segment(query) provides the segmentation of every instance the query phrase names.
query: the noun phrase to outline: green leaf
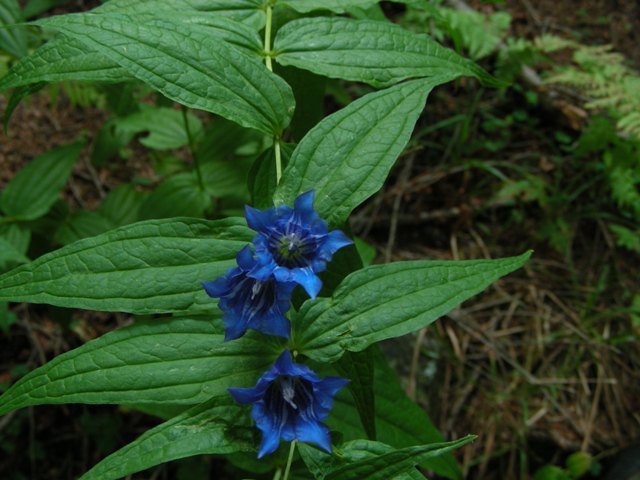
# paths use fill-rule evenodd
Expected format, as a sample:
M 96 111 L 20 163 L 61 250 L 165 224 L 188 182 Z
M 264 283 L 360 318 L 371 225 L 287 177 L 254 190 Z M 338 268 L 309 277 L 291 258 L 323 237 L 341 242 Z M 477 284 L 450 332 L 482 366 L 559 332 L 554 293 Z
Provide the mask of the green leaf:
M 213 2 L 209 0 L 172 0 L 168 2 L 164 0 L 138 0 L 134 2 L 130 0 L 111 0 L 93 11 L 121 13 L 135 15 L 147 13 L 156 13 L 162 16 L 168 16 L 176 12 L 185 12 L 197 14 L 204 18 L 215 18 L 222 17 L 241 22 L 258 30 L 265 25 L 266 16 L 263 7 L 263 0 L 217 0 Z
M 75 38 L 124 68 L 132 75 L 156 89 L 169 98 L 190 107 L 216 113 L 237 123 L 269 134 L 278 133 L 288 124 L 294 109 L 294 100 L 290 87 L 279 77 L 268 71 L 259 59 L 239 54 L 239 50 L 201 32 L 192 31 L 178 23 L 156 20 L 151 26 L 136 17 L 118 14 L 104 14 L 87 13 L 60 16 L 39 20 L 35 24 L 57 29 L 66 35 Z
M 373 354 L 371 348 L 367 348 L 361 352 L 347 352 L 336 362 L 335 367 L 341 377 L 346 378 L 350 380 L 348 387 L 353 397 L 361 421 L 368 438 L 376 441 L 375 406 L 374 383 L 374 371 Z
M 98 212 L 82 210 L 73 214 L 62 223 L 54 235 L 54 240 L 60 244 L 67 245 L 84 238 L 95 236 L 106 232 L 116 227 L 110 220 Z
M 412 32 L 392 23 L 368 20 L 356 20 L 340 17 L 318 17 L 300 19 L 289 22 L 278 31 L 274 44 L 274 57 L 280 65 L 290 65 L 333 78 L 365 82 L 377 87 L 386 87 L 410 78 L 423 77 L 437 77 L 449 81 L 462 76 L 474 76 L 487 86 L 503 86 L 502 82 L 494 78 L 473 62 L 460 56 L 452 50 L 443 47 L 426 35 Z
M 398 376 L 391 368 L 378 347 L 371 347 L 374 364 L 374 379 L 373 383 L 375 398 L 377 440 L 398 448 L 442 442 L 443 437 L 422 408 L 408 398 L 398 380 Z M 336 397 L 334 407 L 327 422 L 330 427 L 343 433 L 345 440 L 361 439 L 366 434 L 358 417 L 358 411 L 352 394 L 343 389 Z M 462 474 L 453 456 L 450 453 L 424 461 L 421 466 L 434 472 L 441 476 L 454 480 L 462 480 Z
M 228 387 L 246 387 L 254 384 L 256 380 L 270 365 L 282 350 L 282 341 L 251 332 L 234 342 L 225 342 L 221 314 L 217 312 L 209 317 L 153 319 L 146 321 L 137 321 L 134 325 L 111 332 L 76 349 L 59 356 L 43 366 L 25 375 L 0 397 L 0 416 L 10 411 L 32 405 L 76 403 L 101 404 L 196 405 L 216 395 L 225 394 Z
M 9 243 L 19 252 L 24 255 L 26 255 L 31 239 L 31 230 L 25 225 L 17 223 L 8 223 L 10 224 L 0 225 L 0 237 Z
M 320 362 L 333 362 L 340 358 L 345 350 L 360 351 L 378 341 L 403 335 L 428 325 L 462 302 L 486 288 L 499 278 L 521 267 L 530 257 L 531 251 L 519 256 L 493 260 L 396 262 L 391 264 L 370 266 L 348 276 L 340 285 L 331 298 L 321 298 L 305 303 L 292 322 L 294 327 L 293 338 L 298 351 Z
M 306 13 L 317 10 L 329 10 L 333 12 L 342 14 L 347 13 L 349 8 L 357 7 L 360 8 L 367 8 L 378 3 L 381 0 L 278 0 L 278 5 L 285 5 L 301 13 Z
M 111 60 L 94 51 L 79 41 L 69 37 L 58 37 L 41 46 L 30 55 L 23 58 L 13 66 L 9 73 L 0 80 L 0 92 L 12 88 L 28 86 L 34 84 L 54 82 L 66 80 L 86 81 L 117 82 L 126 81 L 133 78 L 127 71 Z M 25 94 L 31 93 L 26 89 Z
M 320 215 L 334 225 L 342 224 L 354 208 L 380 189 L 397 158 L 409 140 L 415 124 L 424 106 L 431 89 L 443 81 L 435 79 L 422 79 L 409 82 L 366 95 L 324 119 L 305 136 L 295 150 L 279 184 L 274 197 L 275 203 L 292 204 L 297 195 L 313 189 L 316 193 L 315 207 Z
M 246 408 L 236 404 L 228 394 L 213 398 L 146 432 L 133 442 L 104 459 L 81 477 L 82 480 L 115 480 L 165 462 L 196 455 L 211 454 L 227 454 L 242 451 L 255 451 L 254 435 L 255 431 Z
M 17 249 L 10 243 L 6 240 L 0 237 L 0 272 L 6 271 L 8 268 L 24 263 L 28 263 L 29 259 Z
M 189 140 L 185 126 L 182 111 L 160 106 L 159 108 L 144 108 L 140 111 L 116 120 L 115 125 L 116 130 L 129 135 L 137 134 L 143 132 L 149 132 L 149 135 L 140 139 L 140 143 L 151 149 L 164 150 L 179 148 L 188 144 Z M 198 138 L 202 133 L 202 123 L 193 113 L 187 113 L 187 120 L 192 138 Z
M 300 452 L 305 462 L 309 462 L 319 474 L 316 478 L 324 480 L 358 480 L 366 478 L 368 480 L 387 480 L 397 478 L 402 475 L 406 478 L 414 478 L 411 474 L 415 466 L 427 460 L 449 452 L 474 440 L 476 436 L 470 435 L 455 441 L 415 446 L 397 449 L 385 444 L 368 440 L 355 440 L 335 449 L 334 455 L 341 460 L 337 460 L 330 455 L 315 448 L 304 444 L 300 444 Z
M 255 161 L 249 173 L 248 185 L 251 196 L 251 205 L 255 208 L 262 209 L 266 209 L 273 206 L 273 196 L 276 190 L 276 167 L 275 148 L 269 148 L 262 153 Z M 292 145 L 282 143 L 280 146 L 282 167 L 285 168 L 290 160 L 293 150 Z
M 27 54 L 28 45 L 26 32 L 24 28 L 18 27 L 4 27 L 13 25 L 22 21 L 22 13 L 17 0 L 0 0 L 0 50 L 4 50 L 19 58 Z
M 62 5 L 69 2 L 71 0 L 30 0 L 25 7 L 23 14 L 25 19 L 31 18 L 45 12 L 50 9 L 56 6 Z
M 202 289 L 200 282 L 215 279 L 235 264 L 235 254 L 252 239 L 254 232 L 246 227 L 243 219 L 228 219 L 215 221 L 184 218 L 141 222 L 123 227 L 92 238 L 85 239 L 45 255 L 26 265 L 0 276 L 0 301 L 44 303 L 65 307 L 144 314 L 178 312 L 189 310 L 211 310 L 215 304 Z
M 99 208 L 99 212 L 107 218 L 116 226 L 121 226 L 131 224 L 137 220 L 139 211 L 145 195 L 141 192 L 138 192 L 133 184 L 120 184 L 106 195 Z
M 205 210 L 211 205 L 211 200 L 208 194 L 201 189 L 195 172 L 189 172 L 175 175 L 166 179 L 145 199 L 140 207 L 139 216 L 141 220 L 156 218 L 167 218 L 181 216 L 203 217 Z
M 58 198 L 84 145 L 84 141 L 82 141 L 46 152 L 29 163 L 12 179 L 5 189 L 0 200 L 0 208 L 9 216 L 22 220 L 33 220 L 46 214 Z
M 12 93 L 7 103 L 3 116 L 3 128 L 6 135 L 10 119 L 13 113 L 21 101 L 26 97 L 38 91 L 44 87 L 45 83 L 36 83 L 16 88 Z M 0 78 L 0 84 L 2 81 Z

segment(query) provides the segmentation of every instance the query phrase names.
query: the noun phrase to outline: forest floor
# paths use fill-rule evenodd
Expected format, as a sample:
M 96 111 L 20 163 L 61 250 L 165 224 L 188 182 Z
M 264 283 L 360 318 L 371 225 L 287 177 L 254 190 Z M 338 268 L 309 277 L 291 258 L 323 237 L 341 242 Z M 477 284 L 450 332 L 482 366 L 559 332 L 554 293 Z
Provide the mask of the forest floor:
M 542 465 L 561 465 L 570 453 L 583 450 L 597 457 L 605 472 L 617 451 L 640 441 L 640 350 L 629 307 L 628 292 L 638 292 L 640 258 L 615 246 L 598 216 L 571 219 L 571 208 L 567 209 L 566 249 L 560 251 L 545 233 L 551 212 L 526 198 L 497 202 L 494 195 L 502 183 L 488 168 L 473 168 L 460 144 L 474 138 L 481 116 L 505 116 L 524 102 L 518 94 L 499 95 L 489 89 L 478 93 L 477 83 L 466 81 L 437 89 L 416 131 L 450 118 L 452 112 L 467 112 L 471 134 L 458 127 L 426 133 L 406 151 L 384 189 L 353 215 L 353 231 L 376 247 L 378 263 L 393 260 L 499 258 L 534 249 L 534 255 L 525 268 L 505 278 L 424 330 L 385 344 L 385 350 L 402 377 L 407 393 L 421 403 L 448 440 L 474 432 L 481 438 L 458 454 L 468 479 L 530 478 Z M 0 456 L 0 477 L 11 479 L 74 479 L 114 448 L 134 439 L 158 420 L 118 407 L 66 405 L 29 408 L 0 418 L 0 443 L 22 455 Z M 579 39 L 586 44 L 610 44 L 640 68 L 640 5 L 626 0 L 586 0 L 575 2 L 512 0 L 495 4 L 477 0 L 468 3 L 479 11 L 507 10 L 513 18 L 511 35 L 529 38 L 548 32 Z M 125 316 L 76 310 L 65 328 L 56 316 L 67 319 L 70 312 L 20 305 L 14 307 L 20 319 L 6 336 L 0 332 L 0 386 L 60 354 L 123 324 Z M 55 103 L 45 91 L 31 98 L 15 111 L 8 134 L 0 134 L 0 189 L 29 159 L 53 147 L 69 143 L 82 131 L 90 141 L 106 118 L 100 109 L 73 107 L 62 95 Z M 500 168 L 508 164 L 523 164 L 551 182 L 573 177 L 575 165 L 556 161 L 564 155 L 554 139 L 559 131 L 575 139 L 580 133 L 563 114 L 543 105 L 527 111 L 538 120 L 534 129 L 514 125 L 509 146 L 498 153 L 475 152 L 472 160 Z M 154 175 L 142 155 L 94 169 L 85 157 L 77 165 L 65 196 L 74 206 L 92 209 L 104 193 L 135 175 Z M 177 478 L 184 465 L 156 468 L 149 478 Z

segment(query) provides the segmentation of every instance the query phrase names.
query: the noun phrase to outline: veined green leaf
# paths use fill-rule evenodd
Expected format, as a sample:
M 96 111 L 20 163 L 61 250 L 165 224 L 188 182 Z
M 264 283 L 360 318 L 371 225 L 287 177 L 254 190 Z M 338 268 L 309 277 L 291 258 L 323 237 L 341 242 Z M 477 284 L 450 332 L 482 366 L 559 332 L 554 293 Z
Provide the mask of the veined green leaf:
M 55 149 L 45 153 L 30 162 L 12 179 L 3 192 L 0 202 L 0 208 L 9 216 L 22 220 L 32 220 L 40 217 L 46 213 L 56 201 L 70 174 L 85 142 L 76 142 L 76 143 Z
M 111 332 L 76 349 L 59 356 L 43 366 L 25 375 L 0 397 L 0 415 L 31 405 L 72 403 L 149 404 L 195 405 L 226 392 L 227 387 L 244 387 L 252 385 L 282 351 L 282 341 L 251 332 L 234 342 L 225 342 L 220 312 L 210 316 L 191 319 L 182 318 L 154 319 Z
M 13 66 L 7 75 L 0 80 L 0 91 L 45 82 L 54 82 L 66 80 L 116 82 L 126 81 L 133 78 L 127 71 L 111 60 L 96 52 L 79 41 L 72 38 L 60 36 L 39 47 L 30 55 L 23 58 Z
M 80 210 L 67 218 L 60 226 L 54 235 L 54 239 L 58 244 L 67 245 L 84 238 L 95 236 L 106 232 L 116 227 L 107 217 L 98 212 L 84 210 Z
M 22 20 L 22 13 L 17 0 L 0 0 L 0 50 L 4 50 L 17 57 L 21 57 L 27 54 L 27 37 L 26 32 L 23 27 L 12 27 L 6 28 L 4 26 L 16 24 Z
M 202 216 L 207 208 L 211 203 L 211 199 L 208 193 L 203 191 L 194 172 L 184 172 L 170 177 L 161 183 L 143 202 L 140 207 L 139 214 L 140 219 L 167 218 L 181 216 Z
M 5 271 L 7 266 L 16 265 L 29 262 L 29 259 L 23 254 L 14 246 L 6 240 L 0 237 L 0 271 Z
M 361 421 L 368 438 L 376 441 L 375 405 L 374 382 L 374 362 L 373 353 L 371 348 L 367 348 L 361 352 L 345 352 L 341 358 L 336 362 L 335 367 L 341 377 L 350 379 L 348 388 L 352 395 Z
M 465 300 L 478 293 L 498 279 L 522 266 L 530 258 L 531 251 L 519 256 L 493 260 L 396 262 L 391 264 L 370 266 L 348 276 L 340 285 L 331 298 L 322 298 L 306 302 L 293 320 L 293 336 L 296 350 L 319 362 L 334 362 L 346 351 L 361 351 L 374 342 L 403 335 L 428 325 Z
M 61 5 L 70 1 L 71 0 L 29 0 L 26 5 L 23 12 L 25 20 L 38 15 L 56 6 Z
M 290 87 L 279 77 L 270 72 L 259 60 L 240 54 L 237 49 L 215 38 L 188 29 L 179 23 L 156 20 L 150 26 L 136 17 L 119 14 L 106 14 L 87 13 L 60 16 L 37 20 L 36 24 L 57 29 L 66 35 L 75 38 L 100 54 L 123 67 L 132 75 L 155 88 L 169 98 L 187 106 L 216 113 L 244 126 L 256 129 L 269 134 L 278 133 L 288 124 L 294 109 L 294 100 Z
M 252 239 L 254 232 L 246 227 L 243 219 L 228 219 L 217 221 L 184 218 L 141 222 L 116 229 L 98 236 L 82 240 L 45 255 L 26 265 L 0 276 L 0 301 L 47 303 L 59 306 L 107 311 L 118 311 L 139 314 L 178 312 L 189 310 L 211 310 L 215 304 L 202 289 L 200 282 L 214 279 L 224 274 L 229 267 L 233 266 L 236 253 Z
M 4 225 L 0 225 L 0 237 L 9 243 L 19 252 L 24 255 L 26 255 L 31 239 L 31 230 L 26 226 L 22 224 L 12 222 Z
M 183 112 L 170 108 L 164 107 L 146 108 L 125 117 L 116 119 L 114 128 L 124 134 L 134 135 L 143 132 L 149 132 L 147 136 L 140 138 L 140 143 L 151 149 L 164 150 L 179 148 L 189 143 L 188 135 L 184 120 Z M 202 123 L 199 118 L 191 113 L 186 113 L 190 134 L 196 139 L 202 135 Z
M 173 0 L 169 1 L 165 0 L 111 0 L 93 11 L 121 13 L 135 15 L 147 13 L 160 13 L 164 16 L 171 16 L 167 12 L 179 12 L 199 14 L 205 18 L 223 17 L 244 23 L 258 30 L 265 25 L 266 16 L 263 7 L 263 0 Z
M 389 22 L 358 20 L 340 17 L 317 17 L 300 19 L 289 22 L 278 31 L 274 44 L 274 55 L 277 62 L 283 65 L 290 65 L 330 77 L 365 82 L 377 87 L 385 87 L 410 78 L 423 77 L 446 77 L 450 80 L 462 76 L 473 76 L 488 86 L 501 86 L 501 82 L 494 78 L 473 62 L 460 56 L 454 51 L 443 47 L 426 35 L 412 32 Z
M 306 13 L 317 10 L 329 10 L 341 14 L 348 13 L 348 9 L 354 7 L 363 8 L 367 8 L 378 3 L 381 0 L 278 0 L 278 5 L 285 5 L 301 13 Z
M 375 399 L 375 415 L 377 440 L 397 448 L 401 448 L 423 444 L 439 443 L 445 440 L 424 410 L 408 398 L 400 384 L 397 375 L 391 368 L 379 348 L 371 347 L 374 366 L 374 379 L 373 384 Z M 362 439 L 366 433 L 358 416 L 359 410 L 351 393 L 345 389 L 336 395 L 334 407 L 327 421 L 330 428 L 341 431 L 345 440 Z M 462 480 L 462 474 L 452 454 L 446 454 L 423 461 L 420 466 L 433 471 L 439 475 L 454 480 Z
M 427 97 L 434 86 L 443 83 L 448 79 L 419 79 L 366 95 L 326 118 L 306 134 L 295 150 L 278 186 L 274 198 L 275 203 L 291 204 L 299 194 L 313 189 L 316 193 L 315 207 L 320 215 L 334 225 L 339 225 L 345 221 L 354 208 L 380 189 L 397 158 L 409 140 L 415 124 L 424 107 Z
M 137 220 L 140 207 L 143 201 L 144 195 L 142 192 L 138 192 L 133 184 L 121 184 L 109 192 L 102 202 L 98 210 L 101 214 L 108 218 L 114 225 L 121 226 L 131 224 Z
M 32 54 L 23 58 L 13 66 L 8 75 L 0 79 L 0 90 L 23 86 L 41 82 L 51 82 L 69 80 L 100 82 L 122 82 L 134 78 L 114 60 L 76 39 L 65 36 L 59 36 L 40 47 Z M 240 51 L 259 57 L 258 52 L 261 47 L 260 39 L 256 31 L 245 25 L 227 18 L 210 18 L 192 13 L 160 10 L 152 13 L 145 10 L 136 16 L 137 21 L 151 27 L 157 23 L 161 29 L 168 21 L 189 29 L 190 35 L 200 39 L 211 37 L 227 42 L 240 48 Z M 109 2 L 94 12 L 104 12 L 103 8 L 113 2 Z M 167 18 L 157 17 L 165 12 Z
M 213 398 L 148 431 L 131 443 L 107 457 L 82 476 L 80 480 L 115 480 L 165 462 L 196 455 L 209 454 L 227 454 L 242 451 L 255 451 L 254 435 L 255 431 L 247 409 L 235 403 L 229 394 Z
M 416 465 L 424 461 L 438 456 L 460 447 L 474 440 L 475 436 L 471 435 L 455 441 L 415 446 L 397 449 L 383 443 L 367 440 L 357 440 L 347 443 L 335 449 L 335 457 L 308 445 L 300 445 L 300 452 L 304 460 L 312 465 L 319 480 L 358 480 L 366 478 L 368 480 L 385 480 L 403 478 L 416 478 L 412 474 Z

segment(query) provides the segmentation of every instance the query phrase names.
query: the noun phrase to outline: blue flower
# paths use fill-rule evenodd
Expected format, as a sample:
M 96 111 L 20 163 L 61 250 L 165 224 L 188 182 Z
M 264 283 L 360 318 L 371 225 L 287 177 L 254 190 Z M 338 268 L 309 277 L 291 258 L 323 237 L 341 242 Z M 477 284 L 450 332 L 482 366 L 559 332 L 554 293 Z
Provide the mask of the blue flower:
M 236 258 L 238 266 L 228 270 L 225 275 L 211 282 L 201 283 L 208 295 L 214 298 L 220 298 L 218 305 L 223 312 L 223 319 L 225 326 L 225 341 L 236 339 L 240 337 L 250 328 L 266 334 L 289 338 L 290 334 L 290 321 L 284 316 L 290 307 L 291 295 L 296 283 L 286 282 L 278 282 L 273 278 L 259 280 L 248 276 L 248 272 L 256 266 L 256 261 L 251 252 L 251 248 L 247 246 L 238 253 Z
M 237 402 L 244 404 L 253 404 L 252 416 L 263 435 L 258 455 L 258 459 L 277 450 L 281 437 L 286 441 L 296 440 L 315 443 L 330 454 L 331 448 L 329 429 L 320 421 L 327 418 L 333 405 L 334 396 L 349 380 L 336 377 L 326 377 L 321 380 L 314 372 L 304 365 L 294 363 L 288 350 L 285 350 L 270 369 L 262 375 L 254 388 L 233 388 L 227 389 Z
M 279 282 L 294 282 L 303 286 L 311 298 L 316 298 L 323 284 L 316 273 L 326 270 L 326 264 L 338 249 L 354 243 L 339 230 L 328 231 L 327 222 L 320 218 L 313 208 L 314 192 L 310 191 L 297 197 L 294 203 L 294 208 L 285 205 L 271 208 L 263 211 L 247 206 L 245 209 L 248 226 L 258 233 L 253 241 L 257 260 L 257 264 L 248 275 L 262 281 L 273 276 Z

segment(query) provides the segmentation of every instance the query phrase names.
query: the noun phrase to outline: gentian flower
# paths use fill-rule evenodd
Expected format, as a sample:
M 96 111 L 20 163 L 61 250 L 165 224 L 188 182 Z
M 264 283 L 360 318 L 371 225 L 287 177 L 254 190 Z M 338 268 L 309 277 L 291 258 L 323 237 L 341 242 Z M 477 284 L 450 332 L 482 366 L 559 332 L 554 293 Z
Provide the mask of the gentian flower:
M 336 377 L 326 377 L 322 380 L 307 366 L 294 363 L 288 350 L 285 350 L 270 369 L 261 376 L 254 388 L 229 388 L 228 390 L 237 402 L 244 404 L 252 404 L 252 417 L 263 434 L 258 456 L 260 458 L 275 451 L 279 447 L 280 437 L 289 442 L 295 439 L 304 442 L 311 442 L 330 453 L 331 447 L 329 429 L 320 421 L 328 417 L 335 395 L 349 380 Z
M 272 335 L 289 338 L 290 334 L 290 323 L 284 314 L 289 310 L 292 291 L 295 287 L 295 283 L 287 282 L 278 282 L 273 278 L 259 280 L 248 276 L 248 272 L 256 266 L 256 261 L 251 252 L 250 246 L 246 246 L 236 256 L 238 267 L 230 268 L 225 275 L 211 282 L 203 282 L 202 285 L 209 296 L 220 299 L 218 306 L 223 312 L 223 319 L 225 326 L 225 341 L 236 339 L 244 335 L 247 329 L 253 329 L 268 335 Z
M 294 202 L 294 208 L 284 205 L 261 211 L 248 206 L 244 207 L 248 226 L 258 233 L 253 240 L 257 260 L 257 264 L 248 275 L 262 281 L 273 276 L 279 282 L 294 282 L 303 286 L 311 298 L 316 298 L 323 284 L 316 273 L 326 270 L 326 264 L 338 249 L 354 243 L 339 230 L 328 231 L 327 222 L 320 218 L 313 208 L 314 192 L 310 191 L 299 195 Z

